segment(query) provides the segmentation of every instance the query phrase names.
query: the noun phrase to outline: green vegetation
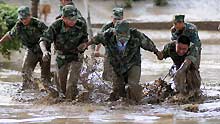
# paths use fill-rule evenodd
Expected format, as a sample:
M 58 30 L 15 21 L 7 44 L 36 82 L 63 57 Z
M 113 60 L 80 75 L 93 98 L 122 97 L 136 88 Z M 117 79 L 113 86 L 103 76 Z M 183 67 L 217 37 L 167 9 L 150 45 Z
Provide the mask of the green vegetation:
M 1 37 L 11 29 L 15 24 L 17 20 L 17 7 L 1 3 L 0 4 L 0 11 L 1 9 L 0 14 L 0 37 Z M 0 45 L 0 53 L 6 58 L 10 59 L 11 50 L 19 50 L 21 46 L 21 42 L 19 40 L 15 39 L 7 42 L 4 42 L 4 43 Z

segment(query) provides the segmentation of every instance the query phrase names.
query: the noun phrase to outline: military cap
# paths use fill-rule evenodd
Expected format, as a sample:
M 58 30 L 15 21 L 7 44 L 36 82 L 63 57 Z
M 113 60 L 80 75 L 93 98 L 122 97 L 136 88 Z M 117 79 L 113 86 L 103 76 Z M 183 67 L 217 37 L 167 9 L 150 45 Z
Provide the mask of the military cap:
M 174 22 L 184 22 L 185 15 L 175 15 L 174 18 Z
M 30 17 L 30 11 L 29 7 L 25 6 L 20 6 L 22 7 L 19 7 L 17 11 L 18 13 L 18 19 L 23 19 L 28 17 L 29 15 Z
M 113 11 L 113 18 L 116 19 L 122 19 L 123 17 L 123 8 L 115 8 L 111 11 Z
M 76 20 L 78 18 L 77 13 L 77 9 L 72 5 L 65 5 L 62 9 L 62 16 L 69 18 L 71 20 Z

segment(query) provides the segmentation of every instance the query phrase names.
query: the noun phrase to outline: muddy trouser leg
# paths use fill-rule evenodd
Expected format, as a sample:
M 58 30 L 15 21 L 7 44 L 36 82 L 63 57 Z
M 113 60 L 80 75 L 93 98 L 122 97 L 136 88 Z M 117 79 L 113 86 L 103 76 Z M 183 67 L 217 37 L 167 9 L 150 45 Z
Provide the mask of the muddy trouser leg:
M 68 76 L 67 83 L 66 98 L 66 99 L 70 100 L 74 100 L 78 94 L 77 84 L 79 79 L 81 69 L 82 65 L 82 64 L 81 60 L 80 62 L 76 61 L 72 61 L 70 64 L 69 74 Z
M 103 80 L 110 81 L 112 82 L 113 70 L 113 68 L 109 61 L 109 58 L 108 57 L 104 59 L 104 66 L 103 75 L 102 73 Z
M 25 54 L 24 61 L 23 60 L 22 70 L 23 84 L 22 89 L 33 88 L 33 84 L 34 86 L 32 79 L 32 74 L 37 64 L 38 60 L 38 59 L 37 55 L 32 52 L 33 51 L 27 50 Z
M 43 83 L 43 85 L 47 86 L 51 85 L 51 76 L 50 67 L 50 63 L 51 61 L 50 60 L 46 62 L 42 61 L 42 55 L 39 55 L 41 70 L 41 79 Z
M 119 99 L 121 97 L 126 97 L 125 87 L 125 83 L 124 76 L 121 76 L 117 75 L 114 71 L 112 76 L 114 77 L 112 78 L 113 84 L 113 91 L 110 95 L 109 100 L 111 101 L 115 101 Z
M 139 66 L 132 66 L 134 67 L 130 67 L 132 68 L 127 72 L 128 76 L 127 92 L 127 97 L 132 100 L 136 102 L 139 102 L 142 98 L 143 95 L 142 92 L 143 89 L 142 88 L 139 84 L 141 73 L 141 67 Z
M 66 93 L 66 89 L 67 77 L 69 69 L 69 64 L 66 64 L 64 65 L 60 68 L 57 70 L 57 74 L 58 84 L 59 84 L 58 89 L 62 91 L 59 92 L 62 92 L 64 95 Z
M 189 69 L 187 72 L 187 79 L 186 77 L 187 88 L 188 92 L 199 93 L 201 84 L 201 79 L 199 70 L 195 69 Z

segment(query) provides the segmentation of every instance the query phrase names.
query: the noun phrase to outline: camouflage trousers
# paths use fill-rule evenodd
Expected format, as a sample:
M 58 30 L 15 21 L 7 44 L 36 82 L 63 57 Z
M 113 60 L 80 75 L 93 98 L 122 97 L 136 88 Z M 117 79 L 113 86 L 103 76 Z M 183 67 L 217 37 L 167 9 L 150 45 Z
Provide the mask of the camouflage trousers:
M 122 76 L 116 75 L 118 74 L 113 73 L 113 91 L 110 95 L 110 98 L 108 98 L 112 101 L 118 100 L 121 97 L 125 97 L 132 100 L 136 102 L 139 102 L 142 98 L 142 88 L 139 84 L 141 73 L 141 67 L 139 66 L 133 66 L 127 73 Z
M 180 93 L 192 93 L 192 92 L 196 93 L 200 91 L 201 81 L 200 73 L 199 70 L 190 68 L 188 69 L 180 75 L 182 77 L 177 77 L 175 78 L 180 78 L 182 79 L 178 82 L 175 82 L 176 87 L 176 91 Z
M 49 84 L 51 79 L 50 66 L 50 61 L 46 62 L 43 62 L 42 59 L 42 54 L 40 53 L 34 53 L 30 50 L 27 50 L 25 54 L 23 63 L 22 67 L 22 71 L 23 83 L 22 89 L 33 88 L 34 84 L 32 80 L 32 74 L 35 68 L 38 63 L 40 64 L 41 74 L 41 79 L 44 85 L 48 85 L 48 82 Z
M 114 73 L 112 65 L 111 65 L 108 57 L 107 56 L 104 60 L 104 68 L 102 76 L 103 80 L 107 81 L 111 81 L 112 83 L 113 79 L 113 73 Z
M 57 81 L 58 89 L 61 90 L 61 91 L 65 96 L 67 100 L 74 100 L 78 94 L 77 84 L 80 76 L 80 73 L 82 65 L 82 61 L 72 61 L 69 63 L 65 64 L 60 68 L 57 70 Z

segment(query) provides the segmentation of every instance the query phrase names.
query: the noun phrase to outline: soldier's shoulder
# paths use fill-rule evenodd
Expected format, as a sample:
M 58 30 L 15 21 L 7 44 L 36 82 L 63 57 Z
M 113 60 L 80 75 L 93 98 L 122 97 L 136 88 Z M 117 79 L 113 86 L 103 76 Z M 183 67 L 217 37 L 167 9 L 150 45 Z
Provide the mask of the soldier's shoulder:
M 186 30 L 193 31 L 197 31 L 197 26 L 191 23 L 185 23 L 186 27 Z
M 144 33 L 142 33 L 135 28 L 130 28 L 130 34 L 134 36 L 135 37 L 139 37 Z M 144 36 L 145 36 L 145 35 L 144 34 Z
M 107 30 L 107 29 L 112 27 L 113 29 L 114 25 L 112 21 L 111 23 L 110 21 L 106 23 L 102 26 L 102 30 Z
M 60 17 L 59 19 L 55 20 L 50 26 L 51 27 L 58 27 L 62 25 L 63 21 Z
M 170 42 L 166 44 L 165 44 L 164 48 L 168 49 L 172 49 L 175 48 L 176 44 L 176 43 L 177 42 L 173 41 L 171 42 Z
M 78 19 L 76 23 L 76 27 L 80 29 L 86 26 L 86 24 L 83 20 L 79 19 Z
M 46 25 L 44 22 L 37 18 L 33 17 L 31 18 L 32 20 L 34 25 L 38 26 L 39 27 L 43 26 L 41 25 Z

